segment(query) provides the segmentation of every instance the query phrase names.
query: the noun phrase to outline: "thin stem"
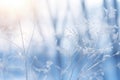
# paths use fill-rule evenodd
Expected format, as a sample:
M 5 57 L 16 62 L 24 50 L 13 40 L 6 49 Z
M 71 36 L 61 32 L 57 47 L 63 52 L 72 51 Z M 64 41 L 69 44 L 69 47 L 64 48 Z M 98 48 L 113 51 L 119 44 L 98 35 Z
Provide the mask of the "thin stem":
M 23 48 L 23 52 L 25 57 L 24 61 L 25 59 L 25 64 L 26 76 L 26 80 L 28 80 L 28 76 L 27 63 L 27 55 L 25 51 L 25 47 L 23 35 L 22 28 L 19 20 L 18 22 L 19 26 L 21 35 Z

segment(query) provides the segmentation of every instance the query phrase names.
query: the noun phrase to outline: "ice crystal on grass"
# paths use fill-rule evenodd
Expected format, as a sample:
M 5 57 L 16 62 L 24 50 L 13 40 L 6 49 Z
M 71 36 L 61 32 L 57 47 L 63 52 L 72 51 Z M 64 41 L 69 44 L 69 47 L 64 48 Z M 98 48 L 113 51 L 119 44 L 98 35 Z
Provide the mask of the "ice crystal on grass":
M 119 52 L 120 45 L 119 36 L 120 38 L 119 27 L 119 19 L 118 14 L 119 10 L 119 5 L 118 1 L 114 0 L 102 0 L 104 1 L 96 0 L 40 0 L 32 1 L 30 4 L 30 12 L 26 10 L 25 14 L 15 15 L 15 12 L 13 16 L 11 13 L 5 13 L 9 11 L 4 12 L 0 5 L 0 80 L 119 80 L 120 62 L 119 64 L 120 50 Z M 96 1 L 94 2 L 91 1 Z

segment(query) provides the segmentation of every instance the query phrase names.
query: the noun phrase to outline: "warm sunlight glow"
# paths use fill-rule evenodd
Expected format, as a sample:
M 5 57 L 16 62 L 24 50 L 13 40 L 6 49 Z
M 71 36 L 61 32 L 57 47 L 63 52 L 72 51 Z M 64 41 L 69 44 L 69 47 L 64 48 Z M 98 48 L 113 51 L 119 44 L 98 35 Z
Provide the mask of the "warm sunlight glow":
M 10 10 L 14 11 L 18 11 L 22 9 L 26 8 L 30 0 L 29 1 L 27 0 L 0 0 L 0 9 L 5 10 L 12 11 Z

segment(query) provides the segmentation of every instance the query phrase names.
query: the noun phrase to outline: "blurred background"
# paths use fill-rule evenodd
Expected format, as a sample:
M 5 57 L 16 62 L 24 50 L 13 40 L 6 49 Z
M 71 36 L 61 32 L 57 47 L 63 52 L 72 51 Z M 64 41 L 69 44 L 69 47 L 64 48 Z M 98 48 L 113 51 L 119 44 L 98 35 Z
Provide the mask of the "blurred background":
M 120 80 L 120 22 L 120 0 L 0 0 L 0 80 Z

